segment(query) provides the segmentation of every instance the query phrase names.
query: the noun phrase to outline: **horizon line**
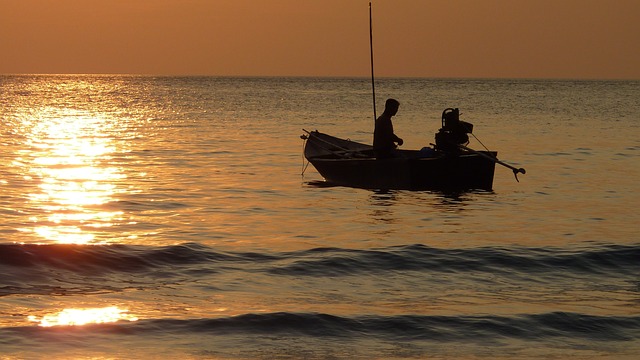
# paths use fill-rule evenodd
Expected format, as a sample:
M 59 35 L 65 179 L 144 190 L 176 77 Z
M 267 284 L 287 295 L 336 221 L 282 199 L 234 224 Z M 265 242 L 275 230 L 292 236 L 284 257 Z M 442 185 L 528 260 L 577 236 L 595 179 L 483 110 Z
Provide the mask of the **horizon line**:
M 316 79 L 356 79 L 371 80 L 370 76 L 364 75 L 248 75 L 196 74 L 162 74 L 140 73 L 1 73 L 0 76 L 103 76 L 117 76 L 169 78 L 186 78 L 190 77 L 195 78 L 199 77 L 222 78 L 283 78 Z M 475 76 L 382 76 L 376 76 L 376 79 L 404 79 L 459 80 L 541 80 L 550 81 L 550 80 L 563 81 L 640 81 L 640 78 L 610 78 L 588 77 L 581 78 L 565 77 L 497 77 Z

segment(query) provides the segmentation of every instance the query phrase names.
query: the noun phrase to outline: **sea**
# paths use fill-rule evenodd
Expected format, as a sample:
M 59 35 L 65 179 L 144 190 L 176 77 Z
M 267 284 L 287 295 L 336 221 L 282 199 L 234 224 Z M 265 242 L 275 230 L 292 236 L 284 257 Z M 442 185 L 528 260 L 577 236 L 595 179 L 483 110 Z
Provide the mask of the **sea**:
M 474 125 L 470 148 L 497 151 L 500 160 L 527 171 L 516 178 L 510 169 L 497 164 L 493 190 L 460 192 L 369 190 L 328 185 L 302 155 L 305 131 L 315 130 L 371 144 L 375 112 L 370 78 L 205 77 L 168 77 L 117 75 L 0 75 L 0 359 L 638 359 L 640 345 L 640 81 L 480 79 L 378 78 L 375 84 L 376 114 L 381 115 L 386 98 L 395 98 L 402 104 L 393 124 L 406 149 L 420 149 L 433 143 L 445 108 L 460 108 L 461 119 Z

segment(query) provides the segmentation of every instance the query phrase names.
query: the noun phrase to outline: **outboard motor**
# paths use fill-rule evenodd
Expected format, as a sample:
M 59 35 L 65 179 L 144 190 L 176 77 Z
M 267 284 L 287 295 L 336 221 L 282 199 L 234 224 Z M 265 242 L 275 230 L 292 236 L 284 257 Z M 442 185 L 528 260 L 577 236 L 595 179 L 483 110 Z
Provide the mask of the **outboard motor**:
M 442 127 L 435 136 L 436 144 L 436 149 L 448 152 L 459 152 L 460 150 L 459 145 L 464 145 L 468 144 L 469 140 L 468 134 L 472 133 L 473 128 L 473 124 L 459 120 L 459 108 L 446 108 L 442 114 Z

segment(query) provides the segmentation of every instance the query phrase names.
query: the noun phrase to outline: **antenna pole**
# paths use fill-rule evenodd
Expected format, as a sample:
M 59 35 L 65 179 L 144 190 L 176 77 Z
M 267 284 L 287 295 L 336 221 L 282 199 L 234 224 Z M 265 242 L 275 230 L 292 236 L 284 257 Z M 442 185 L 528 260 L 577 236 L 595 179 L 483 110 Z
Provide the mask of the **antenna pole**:
M 377 118 L 376 111 L 376 101 L 375 88 L 374 65 L 373 39 L 372 22 L 372 13 L 371 2 L 369 2 L 369 13 L 370 47 L 371 72 L 372 92 L 373 102 L 373 106 L 374 122 Z

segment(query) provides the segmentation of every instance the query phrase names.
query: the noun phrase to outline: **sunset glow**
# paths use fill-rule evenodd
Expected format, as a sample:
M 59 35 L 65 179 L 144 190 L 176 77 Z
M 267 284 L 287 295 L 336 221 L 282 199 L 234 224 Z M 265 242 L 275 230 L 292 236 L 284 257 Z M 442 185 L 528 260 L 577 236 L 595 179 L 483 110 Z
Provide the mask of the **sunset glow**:
M 367 76 L 369 69 L 368 0 L 333 0 L 319 1 L 189 0 L 86 1 L 82 0 L 47 1 L 32 0 L 7 1 L 0 4 L 0 41 L 4 56 L 0 65 L 0 74 L 36 73 L 55 74 L 119 74 L 258 76 Z M 635 46 L 640 29 L 640 2 L 633 0 L 521 0 L 476 1 L 372 0 L 377 72 L 380 76 L 422 77 L 595 78 L 640 79 L 640 47 Z
M 40 318 L 33 316 L 29 316 L 28 319 L 30 322 L 34 322 L 43 327 L 64 326 L 78 326 L 90 324 L 95 324 L 112 323 L 120 321 L 135 321 L 139 320 L 136 316 L 129 314 L 127 309 L 122 309 L 116 306 L 100 308 L 74 309 L 65 309 L 57 313 L 46 315 Z

